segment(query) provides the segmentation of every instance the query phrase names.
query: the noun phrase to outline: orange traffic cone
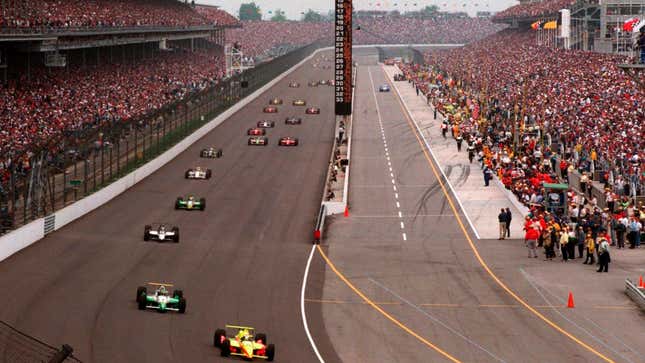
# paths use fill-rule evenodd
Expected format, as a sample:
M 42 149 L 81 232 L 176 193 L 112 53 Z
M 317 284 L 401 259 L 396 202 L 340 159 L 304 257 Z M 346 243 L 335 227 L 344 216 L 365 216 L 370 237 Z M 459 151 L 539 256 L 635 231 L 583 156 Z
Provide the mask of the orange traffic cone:
M 568 308 L 573 308 L 575 307 L 574 300 L 572 292 L 569 292 L 567 307 Z
M 344 217 L 348 217 L 349 215 L 349 211 L 348 206 L 346 206 L 344 212 Z
M 641 275 L 639 279 L 639 282 L 638 287 L 641 288 L 645 288 L 645 284 L 643 280 L 643 276 Z

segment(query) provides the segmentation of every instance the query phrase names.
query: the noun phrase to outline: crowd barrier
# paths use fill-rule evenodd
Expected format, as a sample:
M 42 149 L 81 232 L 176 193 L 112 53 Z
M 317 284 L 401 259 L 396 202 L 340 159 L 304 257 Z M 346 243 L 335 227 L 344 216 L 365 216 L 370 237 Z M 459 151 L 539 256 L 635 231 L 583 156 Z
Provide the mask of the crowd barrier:
M 629 279 L 625 279 L 625 293 L 639 306 L 641 310 L 645 311 L 645 289 L 639 287 Z

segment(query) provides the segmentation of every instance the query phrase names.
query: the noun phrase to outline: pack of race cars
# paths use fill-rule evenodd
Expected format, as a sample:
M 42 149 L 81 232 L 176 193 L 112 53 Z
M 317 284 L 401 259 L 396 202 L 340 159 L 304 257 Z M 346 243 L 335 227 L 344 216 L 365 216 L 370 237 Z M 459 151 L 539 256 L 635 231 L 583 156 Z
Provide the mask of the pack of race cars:
M 256 333 L 254 328 L 245 326 L 226 325 L 224 329 L 216 329 L 212 340 L 214 347 L 219 348 L 222 357 L 236 356 L 246 360 L 260 359 L 270 361 L 274 361 L 275 351 L 275 345 L 267 343 L 267 334 Z M 167 283 L 148 283 L 147 286 L 138 286 L 136 294 L 136 302 L 138 310 L 155 310 L 161 313 L 170 312 L 185 314 L 187 306 L 187 301 L 182 290 L 176 289 L 169 291 L 173 284 Z M 166 223 L 154 223 L 144 227 L 143 241 L 151 241 L 179 243 L 180 239 L 179 227 Z M 247 129 L 248 145 L 268 146 L 269 142 L 268 134 L 276 127 L 276 122 L 272 120 L 260 120 Z M 174 210 L 199 211 L 204 212 L 207 199 L 190 194 L 177 197 L 174 202 Z M 213 174 L 210 168 L 202 166 L 195 166 L 185 171 L 184 178 L 190 180 L 210 180 Z M 294 110 L 304 110 L 305 115 L 320 115 L 320 108 L 307 106 L 307 100 L 300 98 L 296 98 L 290 101 Z M 262 108 L 263 113 L 272 114 L 280 113 L 278 107 L 290 106 L 280 98 L 274 97 L 269 100 L 269 105 Z M 200 150 L 199 156 L 203 159 L 217 159 L 223 156 L 223 149 L 210 146 Z M 294 115 L 285 115 L 284 124 L 291 130 L 296 130 L 305 122 L 302 117 Z M 294 136 L 279 136 L 277 146 L 294 147 L 299 145 L 299 139 Z M 332 81 L 310 81 L 308 86 L 331 85 Z M 300 87 L 299 82 L 289 82 L 289 87 L 294 88 Z

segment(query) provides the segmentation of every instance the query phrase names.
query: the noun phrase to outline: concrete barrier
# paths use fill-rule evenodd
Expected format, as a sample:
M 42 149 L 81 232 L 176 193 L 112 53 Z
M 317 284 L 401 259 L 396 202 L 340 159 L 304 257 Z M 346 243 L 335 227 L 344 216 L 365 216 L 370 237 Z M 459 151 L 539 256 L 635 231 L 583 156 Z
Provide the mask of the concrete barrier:
M 267 90 L 272 87 L 306 62 L 310 60 L 320 52 L 333 48 L 320 48 L 307 57 L 231 107 L 181 141 L 170 149 L 132 172 L 98 191 L 54 213 L 54 230 L 57 230 L 108 202 L 151 174 L 163 166 L 234 114 L 254 100 Z M 0 262 L 24 248 L 43 238 L 45 234 L 44 218 L 40 218 L 7 234 L 0 237 Z
M 641 310 L 645 311 L 645 293 L 644 289 L 640 288 L 634 283 L 631 280 L 627 279 L 625 281 L 625 293 L 639 306 Z

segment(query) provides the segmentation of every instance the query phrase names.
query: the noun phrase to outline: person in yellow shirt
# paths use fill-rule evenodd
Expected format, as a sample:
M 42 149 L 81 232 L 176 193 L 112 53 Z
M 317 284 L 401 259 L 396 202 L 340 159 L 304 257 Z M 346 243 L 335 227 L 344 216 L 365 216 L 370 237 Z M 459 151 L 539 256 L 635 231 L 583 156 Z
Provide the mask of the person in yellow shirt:
M 559 239 L 563 261 L 566 262 L 568 261 L 568 250 L 569 250 L 568 246 L 569 238 L 568 231 L 568 227 L 564 226 L 561 231 L 560 234 Z
M 587 233 L 585 241 L 587 253 L 586 258 L 583 264 L 587 264 L 594 265 L 595 263 L 595 242 L 591 235 L 591 233 Z

